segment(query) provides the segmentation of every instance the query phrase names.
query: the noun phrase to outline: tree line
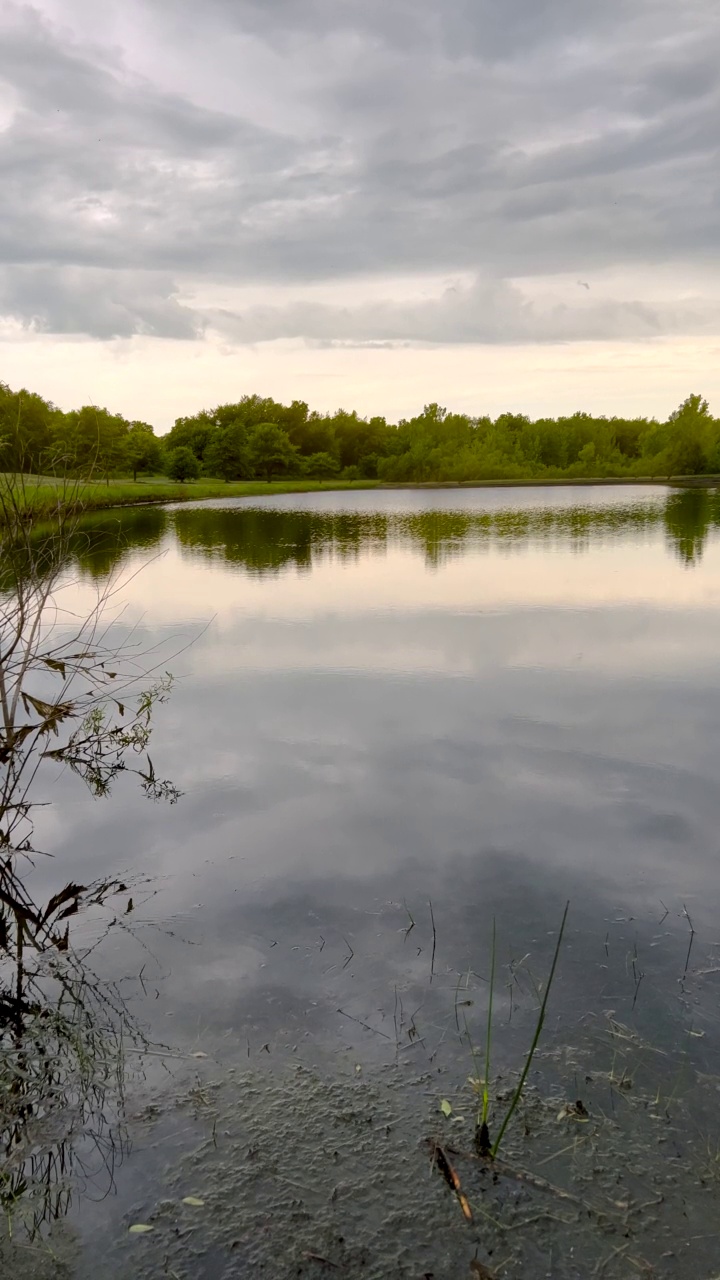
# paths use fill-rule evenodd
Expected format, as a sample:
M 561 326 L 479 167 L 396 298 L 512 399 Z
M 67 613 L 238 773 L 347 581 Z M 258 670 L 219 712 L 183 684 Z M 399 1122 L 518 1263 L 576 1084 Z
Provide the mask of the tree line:
M 415 482 L 520 479 L 641 477 L 659 478 L 720 473 L 720 421 L 712 416 L 707 402 L 698 394 L 689 395 L 666 420 L 596 416 L 579 411 L 571 415 L 533 419 L 523 414 L 504 413 L 495 418 L 449 412 L 435 403 L 426 405 L 420 414 L 393 424 L 378 416 L 365 419 L 353 410 L 322 414 L 296 399 L 289 406 L 259 395 L 244 395 L 240 400 L 177 419 L 168 434 L 157 437 L 152 426 L 91 405 L 65 413 L 38 394 L 0 384 L 0 470 L 109 477 L 147 473 L 182 481 L 205 477 L 227 480 L 298 478 Z

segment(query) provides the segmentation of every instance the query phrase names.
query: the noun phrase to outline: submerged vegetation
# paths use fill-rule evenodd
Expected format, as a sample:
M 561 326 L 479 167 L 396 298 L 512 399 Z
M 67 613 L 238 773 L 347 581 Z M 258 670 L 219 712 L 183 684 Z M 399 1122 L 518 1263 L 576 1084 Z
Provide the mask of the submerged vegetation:
M 623 478 L 662 479 L 720 474 L 720 424 L 701 395 L 692 394 L 663 422 L 650 418 L 597 417 L 584 412 L 536 420 L 510 411 L 495 418 L 450 412 L 432 403 L 416 416 L 394 424 L 379 416 L 368 419 L 344 410 L 322 414 L 297 399 L 288 405 L 255 394 L 178 419 L 166 436 L 157 437 L 151 425 L 91 405 L 65 413 L 36 394 L 0 385 L 0 469 L 44 478 L 34 486 L 34 505 L 49 508 L 53 499 L 53 477 L 81 477 L 92 485 L 83 495 L 86 507 L 109 504 L 111 481 L 132 476 L 129 495 L 115 488 L 114 502 L 130 501 L 137 485 L 138 500 L 186 495 L 192 484 L 291 484 L 456 483 Z M 153 485 L 138 486 L 139 476 L 154 476 Z M 162 485 L 170 483 L 179 492 L 165 495 Z M 195 491 L 193 496 L 214 496 L 214 491 Z

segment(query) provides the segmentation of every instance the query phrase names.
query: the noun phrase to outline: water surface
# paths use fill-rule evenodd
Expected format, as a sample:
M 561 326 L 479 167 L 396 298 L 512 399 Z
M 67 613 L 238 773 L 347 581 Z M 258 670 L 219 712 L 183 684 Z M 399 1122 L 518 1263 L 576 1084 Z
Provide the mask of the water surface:
M 717 1166 L 713 1114 L 718 1072 L 720 749 L 720 501 L 714 492 L 623 488 L 357 492 L 237 500 L 104 515 L 88 521 L 72 576 L 71 599 L 81 609 L 109 573 L 120 577 L 125 611 L 115 623 L 178 678 L 170 701 L 158 714 L 151 755 L 185 794 L 173 809 L 147 805 L 122 781 L 109 799 L 93 803 L 64 775 L 57 777 L 38 835 L 66 877 L 142 873 L 131 917 L 97 956 L 103 977 L 143 976 L 135 1007 L 155 1038 L 199 1059 L 173 1059 L 172 1087 L 152 1064 L 135 1105 L 155 1104 L 102 1206 L 77 1199 L 73 1224 L 89 1250 L 110 1241 L 107 1275 L 325 1275 L 407 1276 L 468 1274 L 474 1252 L 501 1275 L 641 1275 L 639 1256 L 664 1276 L 713 1275 L 720 1249 L 703 1216 Z M 648 1204 L 659 1186 L 658 1124 L 684 1171 L 664 1193 L 668 1203 L 631 1248 L 616 1237 L 545 1220 L 535 1232 L 468 1229 L 440 1178 L 428 1182 L 423 1142 L 444 1120 L 437 1103 L 451 1097 L 468 1147 L 471 1103 L 463 1100 L 473 1066 L 463 1032 L 483 1043 L 492 920 L 498 937 L 496 1069 L 511 1073 L 521 1064 L 566 899 L 569 922 L 542 1055 L 531 1080 L 539 1106 L 591 1094 L 597 1130 L 629 1177 L 624 1151 L 642 1149 Z M 344 1110 L 370 1125 L 387 1114 L 387 1154 L 335 1130 Z M 197 1182 L 209 1207 L 178 1237 L 176 1200 Z M 683 1118 L 647 1122 L 652 1097 L 675 1099 Z M 569 1188 L 590 1175 L 561 1163 L 542 1170 Z M 128 1242 L 127 1224 L 154 1221 L 156 1233 Z M 262 1169 L 254 1182 L 243 1165 L 256 1141 Z M 553 1127 L 546 1158 L 572 1140 Z M 198 1070 L 205 1103 L 188 1102 Z M 75 1253 L 76 1275 L 95 1274 Z M 187 1108 L 167 1109 L 175 1089 Z

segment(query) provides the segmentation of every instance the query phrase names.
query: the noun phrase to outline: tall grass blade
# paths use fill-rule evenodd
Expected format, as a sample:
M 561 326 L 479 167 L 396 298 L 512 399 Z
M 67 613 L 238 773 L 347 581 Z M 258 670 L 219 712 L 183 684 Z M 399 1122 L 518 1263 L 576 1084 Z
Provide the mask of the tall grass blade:
M 548 1000 L 553 981 L 564 933 L 570 902 L 568 901 L 565 907 L 555 949 L 554 955 L 543 998 L 534 1035 L 526 1061 L 518 1084 L 507 1112 L 491 1150 L 491 1154 L 494 1158 L 498 1151 L 507 1127 L 520 1099 L 533 1057 L 538 1044 L 543 1027 Z
M 492 931 L 491 965 L 489 999 L 487 1021 L 483 1099 L 481 1123 L 486 1126 L 489 1110 L 489 1090 L 491 1047 L 494 989 L 496 958 L 496 920 L 493 916 Z

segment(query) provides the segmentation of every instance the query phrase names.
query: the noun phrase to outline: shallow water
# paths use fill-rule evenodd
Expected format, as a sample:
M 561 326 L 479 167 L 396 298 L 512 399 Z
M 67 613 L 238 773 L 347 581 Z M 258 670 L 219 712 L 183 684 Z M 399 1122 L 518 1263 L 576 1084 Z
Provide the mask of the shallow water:
M 720 499 L 712 492 L 617 488 L 357 492 L 218 502 L 106 515 L 88 521 L 67 598 L 81 609 L 110 572 L 120 576 L 125 611 L 113 624 L 178 678 L 169 703 L 158 711 L 151 751 L 157 767 L 185 792 L 174 808 L 149 805 L 121 780 L 110 799 L 94 803 L 65 774 L 53 779 L 37 838 L 56 858 L 38 877 L 136 876 L 132 908 L 96 955 L 99 974 L 118 981 L 150 1034 L 178 1056 L 145 1059 L 145 1079 L 129 1083 L 131 1152 L 108 1179 L 91 1171 L 54 1243 L 56 1261 L 39 1252 L 13 1259 L 19 1274 L 95 1276 L 101 1240 L 108 1277 L 174 1275 L 193 1280 L 252 1275 L 469 1276 L 474 1256 L 499 1276 L 714 1276 L 719 1269 L 717 1092 L 720 1079 L 719 996 Z M 471 1160 L 473 1063 L 466 1034 L 483 1050 L 492 921 L 496 922 L 498 972 L 492 1066 L 500 1095 L 521 1067 L 567 899 L 571 908 L 543 1038 L 506 1149 L 516 1168 L 553 1183 L 483 1178 Z M 468 1190 L 476 1221 L 467 1225 L 449 1188 L 430 1169 L 429 1137 L 449 1146 Z M 561 1115 L 565 1103 L 582 1097 L 591 1119 Z M 129 1238 L 128 1224 L 141 1221 L 155 1230 Z

